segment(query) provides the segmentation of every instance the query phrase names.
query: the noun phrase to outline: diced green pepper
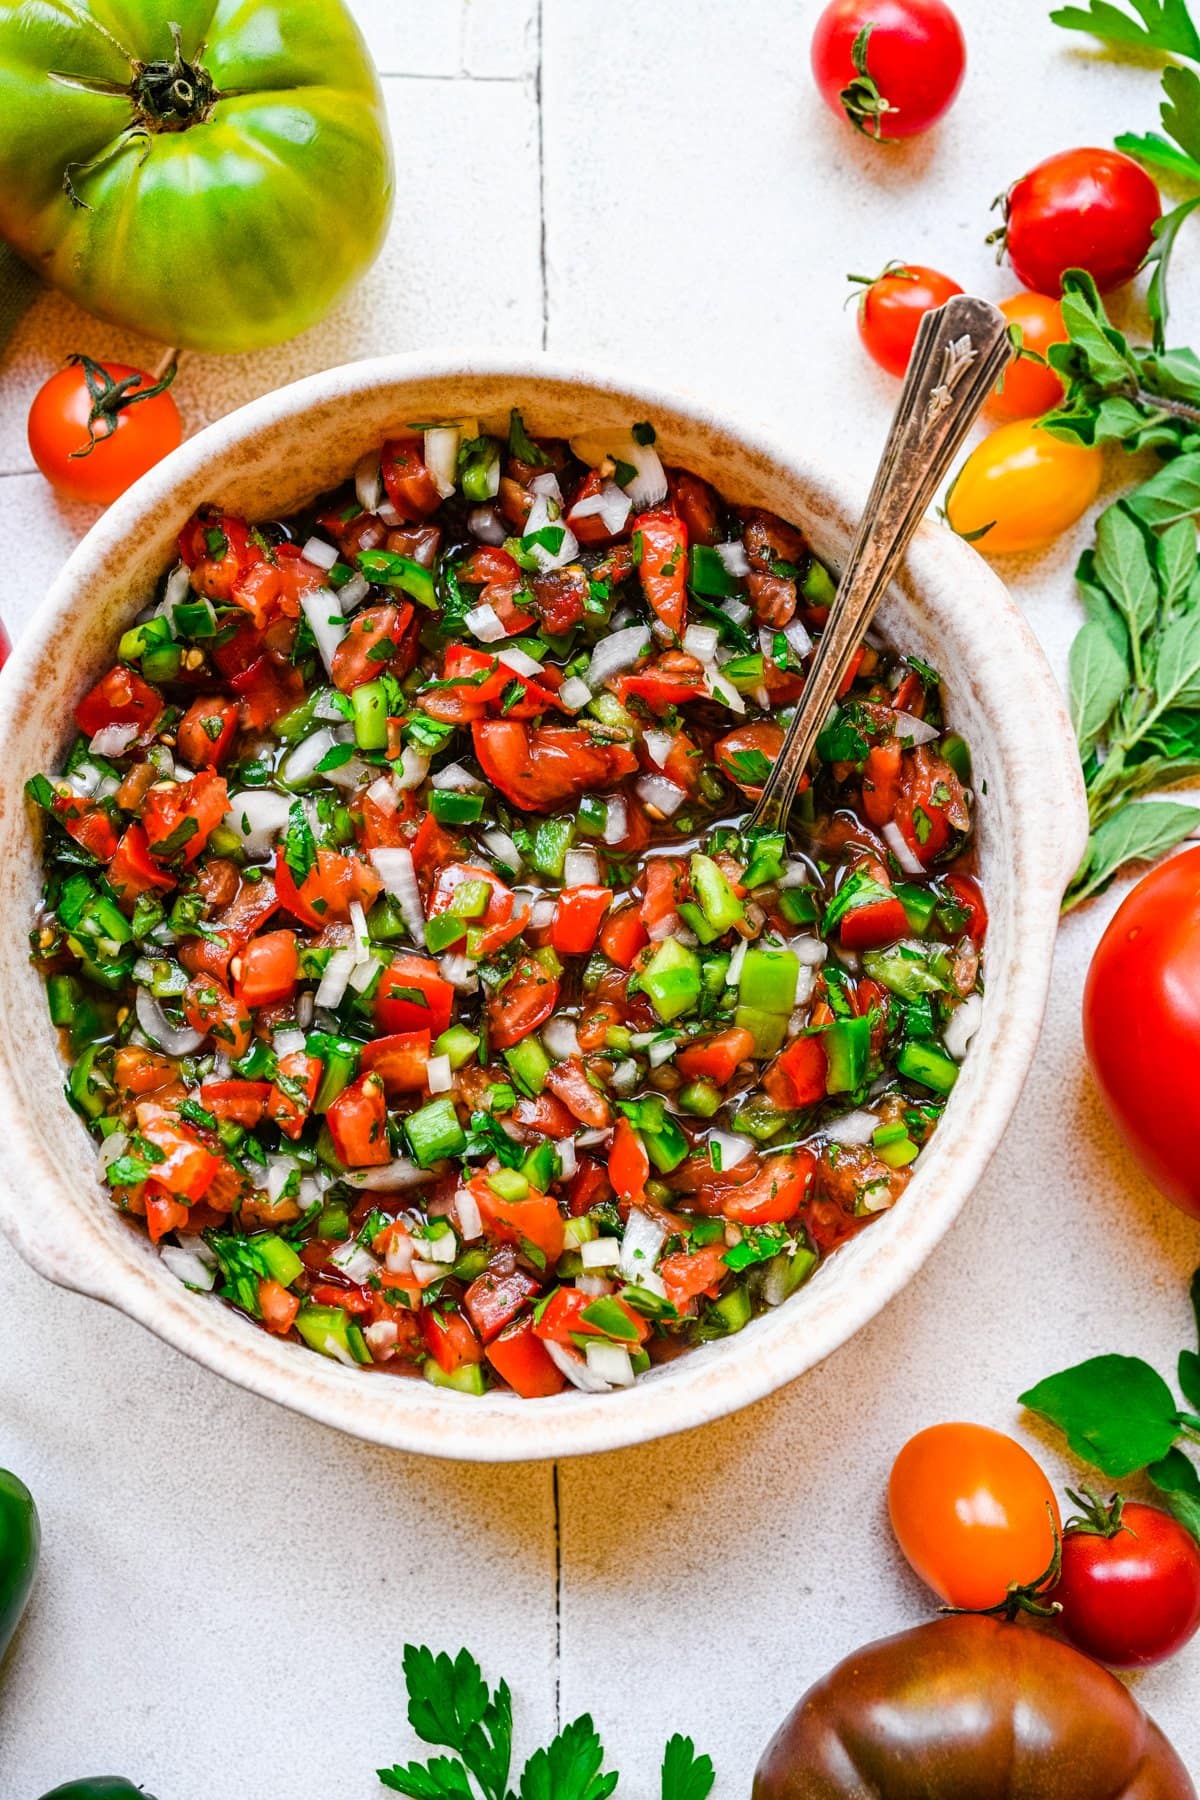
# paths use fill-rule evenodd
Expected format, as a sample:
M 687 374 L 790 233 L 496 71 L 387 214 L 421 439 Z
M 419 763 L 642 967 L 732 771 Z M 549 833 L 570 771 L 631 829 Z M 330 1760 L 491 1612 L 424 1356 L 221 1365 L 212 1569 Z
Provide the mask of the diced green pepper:
M 386 686 L 381 679 L 360 684 L 352 691 L 353 721 L 356 746 L 363 750 L 385 750 L 388 742 L 387 730 L 389 706 Z
M 368 934 L 373 942 L 390 943 L 405 940 L 410 934 L 398 902 L 393 895 L 385 893 L 378 898 L 367 917 Z
M 333 1241 L 343 1241 L 349 1236 L 350 1228 L 349 1208 L 343 1203 L 328 1203 L 323 1207 L 317 1222 L 317 1234 L 320 1239 Z
M 765 1285 L 773 1301 L 778 1295 L 778 1301 L 788 1298 L 808 1280 L 817 1266 L 819 1259 L 817 1252 L 804 1244 L 797 1244 L 792 1253 L 783 1252 L 772 1260 L 768 1265 Z
M 359 1327 L 352 1321 L 350 1315 L 341 1307 L 304 1303 L 301 1307 L 295 1322 L 297 1332 L 309 1347 L 335 1360 L 348 1364 L 369 1364 L 372 1360 Z
M 550 879 L 562 880 L 566 855 L 574 836 L 574 821 L 562 819 L 541 820 L 534 830 L 528 860 L 535 871 Z
M 428 797 L 430 810 L 437 821 L 444 824 L 467 824 L 477 822 L 481 817 L 484 806 L 484 795 L 477 793 L 446 789 L 433 789 Z
M 751 948 L 746 951 L 738 981 L 740 1003 L 744 1007 L 788 1016 L 794 1008 L 800 968 L 799 960 L 794 951 Z
M 816 922 L 819 916 L 819 901 L 816 888 L 808 886 L 784 889 L 779 896 L 779 908 L 786 920 L 793 924 L 811 924 Z
M 521 1166 L 520 1173 L 531 1187 L 540 1192 L 545 1192 L 561 1171 L 561 1159 L 555 1146 L 549 1139 L 543 1139 L 529 1151 Z
M 473 878 L 462 882 L 454 889 L 450 897 L 448 910 L 460 919 L 474 919 L 482 917 L 487 910 L 492 892 L 491 884 L 483 878 Z
M 722 933 L 731 928 L 744 918 L 745 908 L 717 863 L 705 854 L 697 853 L 690 858 L 690 873 L 693 890 L 705 918 L 717 933 Z
M 182 661 L 182 648 L 177 644 L 149 647 L 143 654 L 141 661 L 143 674 L 149 682 L 165 682 L 173 680 L 178 676 Z
M 276 1234 L 269 1233 L 252 1237 L 249 1241 L 264 1263 L 271 1277 L 284 1287 L 289 1287 L 303 1270 L 304 1264 L 292 1245 Z
M 435 1055 L 446 1055 L 449 1059 L 452 1071 L 457 1071 L 478 1051 L 481 1040 L 478 1034 L 472 1032 L 463 1025 L 452 1025 L 438 1037 L 433 1046 Z
M 730 573 L 715 548 L 697 543 L 691 548 L 690 561 L 689 584 L 698 594 L 717 599 L 733 597 L 741 591 L 745 580 Z
M 900 900 L 905 912 L 909 928 L 916 936 L 923 936 L 927 930 L 938 904 L 938 897 L 935 890 L 908 883 L 897 883 L 894 888 L 895 896 Z
M 404 1123 L 404 1132 L 415 1159 L 421 1168 L 427 1168 L 441 1160 L 460 1153 L 466 1146 L 466 1136 L 460 1123 L 452 1100 L 446 1095 L 427 1104 L 407 1117 Z
M 765 659 L 761 652 L 733 657 L 721 667 L 721 676 L 740 691 L 752 692 L 763 685 L 765 677 Z
M 539 1039 L 531 1035 L 504 1051 L 503 1057 L 518 1087 L 528 1095 L 535 1096 L 541 1093 L 551 1068 L 551 1062 Z
M 608 806 L 606 802 L 593 795 L 585 795 L 579 802 L 576 821 L 578 831 L 584 835 L 595 837 L 602 836 L 607 826 Z
M 359 569 L 371 582 L 400 589 L 421 605 L 431 610 L 437 610 L 437 600 L 434 579 L 431 571 L 412 559 L 394 552 L 379 550 L 363 551 L 358 558 Z
M 181 637 L 190 639 L 214 637 L 218 630 L 212 607 L 203 600 L 181 601 L 173 607 L 171 617 L 174 630 Z
M 787 1115 L 778 1111 L 763 1098 L 751 1098 L 746 1105 L 739 1108 L 733 1120 L 733 1127 L 738 1132 L 751 1137 L 760 1142 L 768 1142 L 779 1134 L 787 1120 Z
M 278 1070 L 278 1061 L 272 1048 L 264 1039 L 256 1038 L 252 1042 L 245 1055 L 235 1061 L 233 1067 L 238 1076 L 252 1080 L 273 1080 Z M 307 1047 L 310 1054 L 322 1054 L 313 1048 L 314 1038 L 310 1036 Z M 326 1041 L 323 1034 L 314 1034 L 317 1040 Z
M 465 920 L 454 911 L 449 909 L 435 915 L 426 921 L 425 928 L 426 947 L 435 955 L 466 939 L 468 927 Z
M 581 1217 L 572 1217 L 564 1222 L 564 1245 L 569 1250 L 578 1250 L 583 1243 L 593 1241 L 599 1236 L 599 1228 L 594 1220 L 585 1215 Z
M 352 1040 L 325 1033 L 312 1033 L 306 1039 L 306 1051 L 308 1055 L 320 1058 L 324 1067 L 312 1110 L 319 1114 L 324 1113 L 337 1097 L 358 1073 L 362 1045 Z
M 173 640 L 169 621 L 163 616 L 156 616 L 123 632 L 118 644 L 118 658 L 126 662 L 139 661 L 149 651 L 171 645 Z
M 861 1085 L 867 1073 L 870 1052 L 871 1020 L 866 1017 L 836 1019 L 821 1035 L 827 1058 L 826 1089 L 829 1094 L 853 1091 Z
M 650 1000 L 659 1018 L 666 1023 L 696 1007 L 701 994 L 701 962 L 695 951 L 671 937 L 660 942 L 640 978 L 641 989 Z
M 422 1366 L 424 1379 L 433 1386 L 475 1396 L 482 1396 L 487 1390 L 486 1372 L 481 1362 L 465 1363 L 449 1373 L 443 1370 L 433 1357 L 427 1357 Z
M 487 1184 L 500 1199 L 513 1202 L 524 1200 L 529 1194 L 530 1182 L 526 1175 L 519 1170 L 503 1167 L 487 1175 Z
M 700 1117 L 713 1117 L 720 1108 L 723 1096 L 714 1083 L 707 1079 L 702 1078 L 687 1085 L 679 1091 L 677 1096 L 679 1104 L 684 1111 Z
M 459 447 L 457 469 L 458 479 L 464 498 L 476 504 L 483 503 L 495 497 L 499 490 L 501 450 L 500 440 L 485 436 L 465 441 Z
M 742 878 L 742 883 L 750 890 L 778 880 L 784 872 L 784 860 L 786 853 L 786 840 L 782 833 L 762 833 L 757 835 L 753 845 L 753 857 Z
M 947 949 L 942 945 L 902 942 L 883 949 L 863 953 L 863 965 L 867 974 L 902 999 L 912 1001 L 925 994 L 953 991 L 953 979 Z
M 699 906 L 694 901 L 684 901 L 679 904 L 678 909 L 681 918 L 703 944 L 712 944 L 723 934 L 710 923 Z
M 953 770 L 962 784 L 967 788 L 973 785 L 973 772 L 971 752 L 968 743 L 959 733 L 950 732 L 943 737 L 938 746 L 941 755 Z
M 735 1286 L 713 1303 L 705 1313 L 705 1326 L 716 1335 L 729 1335 L 741 1330 L 750 1322 L 751 1306 L 748 1290 L 743 1286 Z
M 579 1315 L 581 1321 L 615 1341 L 627 1343 L 639 1341 L 639 1331 L 622 1305 L 613 1296 L 601 1296 L 582 1309 Z
M 904 1043 L 896 1057 L 896 1067 L 900 1074 L 940 1094 L 948 1094 L 957 1082 L 959 1066 L 932 1042 L 919 1040 Z
M 94 1066 L 101 1046 L 94 1044 L 86 1048 L 71 1066 L 67 1082 L 67 1095 L 75 1108 L 85 1119 L 96 1120 L 104 1113 L 107 1098 L 113 1095 L 112 1083 Z
M 687 1138 L 666 1110 L 665 1103 L 660 1095 L 650 1094 L 633 1101 L 620 1103 L 620 1108 L 641 1136 L 651 1164 L 661 1173 L 670 1173 L 687 1157 L 689 1147 Z
M 782 1048 L 785 1039 L 789 1015 L 739 1004 L 736 1010 L 734 1022 L 737 1027 L 750 1031 L 754 1039 L 756 1057 L 761 1059 L 774 1055 Z
M 814 558 L 806 571 L 801 584 L 801 592 L 806 602 L 811 606 L 827 606 L 831 604 L 836 594 L 836 586 L 831 576 L 824 566 Z

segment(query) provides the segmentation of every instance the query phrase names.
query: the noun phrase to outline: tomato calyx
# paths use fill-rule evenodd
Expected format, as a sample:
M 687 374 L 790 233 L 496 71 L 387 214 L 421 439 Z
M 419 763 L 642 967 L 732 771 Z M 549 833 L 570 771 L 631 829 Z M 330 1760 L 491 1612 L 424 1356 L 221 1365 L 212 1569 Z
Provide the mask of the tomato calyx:
M 867 66 L 868 41 L 874 24 L 866 23 L 853 40 L 850 56 L 857 75 L 840 93 L 839 97 L 845 114 L 856 130 L 880 143 L 892 143 L 898 140 L 884 136 L 883 121 L 885 116 L 898 110 L 881 93 Z
M 1064 1526 L 1064 1534 L 1096 1536 L 1109 1540 L 1132 1529 L 1123 1521 L 1125 1501 L 1121 1494 L 1114 1494 L 1107 1504 L 1091 1489 L 1085 1487 L 1081 1492 L 1065 1489 L 1068 1498 L 1080 1511 L 1067 1519 Z
M 178 131 L 207 119 L 220 96 L 210 74 L 200 63 L 189 63 L 183 56 L 180 26 L 172 21 L 170 27 L 175 55 L 170 59 L 162 58 L 146 63 L 134 62 L 130 96 L 146 126 L 156 131 Z
M 147 386 L 138 386 L 144 379 L 142 371 L 136 371 L 115 381 L 105 367 L 84 353 L 73 353 L 67 358 L 68 364 L 81 367 L 91 404 L 87 423 L 88 437 L 86 443 L 69 452 L 70 459 L 86 458 L 103 441 L 117 432 L 119 413 L 136 403 L 156 397 L 168 389 L 176 376 L 177 365 L 173 359 L 158 380 Z
M 886 279 L 903 280 L 915 282 L 920 278 L 915 270 L 900 259 L 891 259 L 877 275 L 871 277 L 850 273 L 845 277 L 851 285 L 851 293 L 845 298 L 844 307 L 853 300 L 861 298 L 853 289 L 860 287 L 867 292 Z
M 1052 1619 L 1062 1612 L 1061 1602 L 1048 1598 L 1059 1582 L 1062 1570 L 1062 1537 L 1053 1508 L 1047 1503 L 1053 1535 L 1053 1551 L 1049 1564 L 1035 1579 L 1027 1583 L 1010 1583 L 1004 1599 L 993 1606 L 977 1608 L 946 1606 L 938 1610 L 953 1615 L 963 1614 L 1007 1620 L 1011 1624 L 1022 1612 L 1038 1618 Z

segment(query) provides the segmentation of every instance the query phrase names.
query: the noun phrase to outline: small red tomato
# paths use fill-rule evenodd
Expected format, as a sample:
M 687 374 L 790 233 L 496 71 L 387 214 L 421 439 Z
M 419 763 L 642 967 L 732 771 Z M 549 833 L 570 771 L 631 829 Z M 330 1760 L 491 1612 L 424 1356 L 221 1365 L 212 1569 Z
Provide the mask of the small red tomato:
M 176 372 L 173 364 L 161 378 L 121 363 L 102 364 L 82 355 L 76 355 L 44 384 L 33 400 L 28 419 L 28 442 L 37 467 L 60 495 L 97 505 L 107 505 L 179 444 L 183 433 L 179 413 L 167 389 Z
M 1059 294 L 1062 276 L 1069 268 L 1081 268 L 1090 273 L 1102 293 L 1132 280 L 1151 246 L 1153 227 L 1162 212 L 1159 194 L 1154 182 L 1139 164 L 1116 150 L 1082 147 L 1050 156 L 1015 183 L 1002 200 L 1005 222 L 998 236 L 1021 283 L 1040 294 Z
M 923 265 L 894 263 L 866 285 L 858 309 L 858 329 L 861 340 L 871 357 L 889 373 L 902 377 L 906 372 L 920 322 L 924 315 L 964 290 L 949 278 Z
M 1117 1500 L 1107 1509 L 1090 1496 L 1082 1518 L 1067 1523 L 1062 1546 L 1062 1573 L 1052 1597 L 1063 1607 L 1058 1623 L 1073 1645 L 1102 1662 L 1121 1669 L 1151 1665 L 1177 1653 L 1195 1634 L 1200 1624 L 1200 1545 L 1180 1522 L 1160 1508 Z
M 824 100 L 836 114 L 844 114 L 859 131 L 882 143 L 923 133 L 946 112 L 960 88 L 965 68 L 965 45 L 958 21 L 943 0 L 831 0 L 817 23 L 811 49 L 813 73 Z
M 1036 419 L 1058 405 L 1064 392 L 1062 381 L 1045 359 L 1051 345 L 1068 341 L 1068 332 L 1063 322 L 1060 300 L 1041 294 L 1026 291 L 999 303 L 999 309 L 1009 322 L 1010 331 L 1019 333 L 1020 354 L 1010 363 L 986 404 L 986 410 L 991 416 L 1005 420 Z

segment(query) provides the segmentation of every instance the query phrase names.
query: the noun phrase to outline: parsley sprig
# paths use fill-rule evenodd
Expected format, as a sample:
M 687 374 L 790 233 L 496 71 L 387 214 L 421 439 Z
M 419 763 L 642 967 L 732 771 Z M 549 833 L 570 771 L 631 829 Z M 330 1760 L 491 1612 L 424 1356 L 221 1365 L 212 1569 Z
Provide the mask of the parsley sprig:
M 503 1680 L 491 1691 L 476 1660 L 464 1648 L 454 1657 L 409 1644 L 402 1655 L 410 1725 L 423 1742 L 453 1753 L 376 1771 L 383 1786 L 416 1800 L 599 1800 L 607 1800 L 619 1782 L 616 1771 L 604 1771 L 604 1748 L 590 1716 L 585 1714 L 565 1725 L 548 1746 L 535 1750 L 523 1767 L 515 1793 L 509 1786 L 512 1752 L 512 1704 L 510 1688 Z M 676 1733 L 667 1744 L 662 1765 L 662 1800 L 706 1800 L 715 1779 L 711 1759 L 697 1753 L 691 1740 Z

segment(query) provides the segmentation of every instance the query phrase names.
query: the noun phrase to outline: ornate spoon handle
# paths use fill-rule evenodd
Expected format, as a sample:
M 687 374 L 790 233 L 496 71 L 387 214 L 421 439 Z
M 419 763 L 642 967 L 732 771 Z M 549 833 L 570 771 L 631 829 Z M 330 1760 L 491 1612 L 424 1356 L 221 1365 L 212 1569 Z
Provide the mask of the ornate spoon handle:
M 836 595 L 795 716 L 748 826 L 785 832 L 797 789 L 854 655 L 863 640 L 888 581 L 997 378 L 1013 353 L 1006 320 L 995 306 L 963 294 L 923 317 L 898 405 L 861 522 L 845 564 Z

